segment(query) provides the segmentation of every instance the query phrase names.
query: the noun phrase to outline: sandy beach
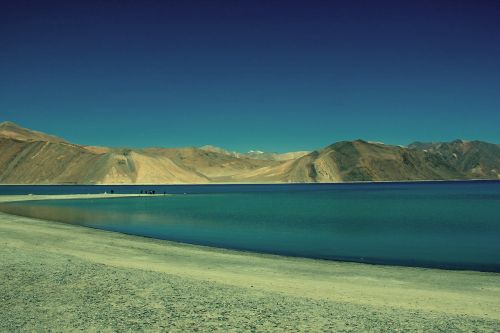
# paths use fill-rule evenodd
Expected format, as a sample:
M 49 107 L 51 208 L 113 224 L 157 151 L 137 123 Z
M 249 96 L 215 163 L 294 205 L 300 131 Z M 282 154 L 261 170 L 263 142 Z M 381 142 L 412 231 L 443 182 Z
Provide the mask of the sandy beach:
M 422 332 L 437 331 L 458 332 L 462 331 L 495 332 L 500 326 L 500 274 L 359 264 L 265 255 L 189 245 L 115 233 L 66 224 L 21 217 L 0 213 L 0 331 L 162 331 L 389 331 Z M 0 202 L 44 199 L 118 197 L 118 195 L 4 196 Z

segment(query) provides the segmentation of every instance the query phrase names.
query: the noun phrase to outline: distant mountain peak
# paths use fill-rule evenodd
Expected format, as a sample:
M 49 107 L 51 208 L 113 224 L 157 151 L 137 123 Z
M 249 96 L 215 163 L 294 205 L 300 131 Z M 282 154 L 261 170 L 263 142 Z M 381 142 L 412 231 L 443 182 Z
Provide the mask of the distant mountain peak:
M 205 151 L 218 153 L 232 156 L 236 156 L 238 153 L 230 151 L 227 150 L 216 146 L 210 145 L 205 145 L 201 147 L 198 148 Z
M 216 146 L 210 145 L 206 145 L 199 148 L 199 149 L 210 152 L 223 154 L 239 158 L 245 158 L 262 160 L 277 161 L 282 161 L 294 159 L 307 155 L 311 151 L 301 151 L 282 153 L 274 153 L 266 152 L 259 150 L 250 150 L 246 153 L 241 153 L 224 149 Z

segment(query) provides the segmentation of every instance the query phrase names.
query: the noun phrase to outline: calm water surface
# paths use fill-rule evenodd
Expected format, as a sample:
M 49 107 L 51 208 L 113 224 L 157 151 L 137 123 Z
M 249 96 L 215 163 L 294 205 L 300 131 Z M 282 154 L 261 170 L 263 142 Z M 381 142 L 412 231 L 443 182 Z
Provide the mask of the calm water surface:
M 20 215 L 42 218 L 131 234 L 218 247 L 306 257 L 384 264 L 482 270 L 500 272 L 500 182 L 442 182 L 436 183 L 279 185 L 134 186 L 0 186 L 0 194 L 101 193 L 112 189 L 117 193 L 137 193 L 142 189 L 155 189 L 157 193 L 178 193 L 172 196 L 113 199 L 39 201 L 2 204 L 0 210 Z

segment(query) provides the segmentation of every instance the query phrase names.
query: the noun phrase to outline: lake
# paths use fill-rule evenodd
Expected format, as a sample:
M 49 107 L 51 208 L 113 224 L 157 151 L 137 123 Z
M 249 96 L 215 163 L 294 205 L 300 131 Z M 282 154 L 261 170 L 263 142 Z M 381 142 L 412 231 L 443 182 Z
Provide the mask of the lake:
M 0 210 L 8 213 L 57 221 L 130 234 L 202 245 L 233 249 L 311 258 L 381 264 L 478 270 L 500 272 L 500 181 L 477 181 L 471 182 L 372 183 L 346 184 L 223 185 L 116 186 L 0 186 L 0 194 L 53 194 L 98 193 L 112 190 L 116 193 L 138 193 L 142 190 L 154 190 L 158 193 L 169 193 L 175 195 L 148 197 L 77 200 L 32 201 L 0 204 Z

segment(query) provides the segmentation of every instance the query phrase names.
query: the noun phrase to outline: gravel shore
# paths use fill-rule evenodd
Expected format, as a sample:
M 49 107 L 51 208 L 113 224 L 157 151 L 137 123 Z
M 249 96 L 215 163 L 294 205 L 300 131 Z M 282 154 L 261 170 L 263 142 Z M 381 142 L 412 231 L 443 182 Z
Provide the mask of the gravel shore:
M 98 331 L 104 332 L 171 331 L 316 331 L 357 332 L 361 331 L 450 332 L 495 332 L 500 326 L 500 274 L 356 264 L 256 254 L 188 245 L 133 236 L 0 213 L 0 332 L 35 331 L 39 332 Z

